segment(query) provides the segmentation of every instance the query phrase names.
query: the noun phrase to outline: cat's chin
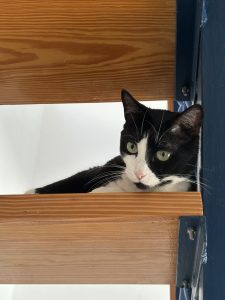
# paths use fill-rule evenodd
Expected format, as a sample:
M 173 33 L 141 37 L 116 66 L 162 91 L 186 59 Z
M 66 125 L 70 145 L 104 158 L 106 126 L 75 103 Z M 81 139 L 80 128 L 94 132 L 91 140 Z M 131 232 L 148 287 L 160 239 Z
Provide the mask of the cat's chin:
M 148 191 L 155 189 L 153 188 L 158 188 L 171 183 L 173 181 L 169 180 L 164 180 L 166 181 L 161 181 L 161 182 L 153 186 L 147 185 L 144 184 L 140 182 L 134 184 L 138 187 L 136 188 L 138 188 L 142 190 L 146 190 L 144 191 L 150 190 Z

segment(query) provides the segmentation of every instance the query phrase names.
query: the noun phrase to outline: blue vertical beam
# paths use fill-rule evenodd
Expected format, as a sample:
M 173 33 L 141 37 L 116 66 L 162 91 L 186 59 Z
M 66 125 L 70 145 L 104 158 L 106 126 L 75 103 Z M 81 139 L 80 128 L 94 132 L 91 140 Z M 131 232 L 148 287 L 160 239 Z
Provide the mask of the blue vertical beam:
M 194 38 L 195 20 L 196 0 L 177 0 L 176 34 L 176 86 L 175 101 L 190 101 L 192 92 L 192 70 L 194 51 Z
M 177 292 L 177 296 L 176 294 L 178 300 L 203 300 L 200 297 L 200 290 L 202 286 L 201 280 L 203 276 L 203 267 L 207 260 L 207 245 L 205 217 L 181 217 L 179 224 L 179 242 L 177 264 L 177 276 L 176 280 Z
M 225 299 L 225 0 L 206 0 L 204 10 L 204 19 L 202 31 L 201 56 L 202 100 L 204 111 L 203 140 L 202 151 L 203 149 L 203 168 L 202 173 L 205 183 L 209 185 L 208 191 L 203 190 L 204 210 L 207 220 L 208 252 L 208 262 L 204 268 L 204 300 L 220 300 Z
M 204 209 L 204 213 L 207 221 L 208 253 L 208 261 L 204 268 L 204 300 L 221 300 L 225 299 L 225 0 L 197 0 L 196 12 L 194 48 L 194 54 L 191 54 L 193 59 L 192 70 L 192 79 L 194 88 L 189 100 L 197 100 L 203 104 L 205 118 L 204 116 L 202 151 L 202 171 L 203 183 L 208 186 L 202 189 Z M 182 60 L 177 60 L 178 68 L 182 68 Z M 184 52 L 183 61 L 188 53 Z M 180 85 L 175 88 L 180 90 Z M 180 35 L 179 38 L 184 38 Z
M 188 102 L 197 100 L 203 105 L 205 117 L 204 116 L 202 150 L 202 179 L 204 187 L 202 191 L 203 196 L 204 212 L 207 222 L 207 227 L 208 249 L 207 248 L 208 261 L 204 268 L 204 283 L 201 276 L 200 285 L 204 287 L 204 300 L 221 300 L 225 299 L 225 0 L 197 0 L 194 8 L 192 0 L 177 0 L 178 6 L 177 31 L 177 62 L 175 110 L 183 110 L 188 104 Z M 190 92 L 182 95 L 182 84 L 190 88 Z M 186 299 L 190 295 L 179 293 L 181 300 Z M 193 9 L 195 9 L 195 24 L 192 17 L 193 13 Z M 182 25 L 182 21 L 185 21 L 185 25 Z M 183 288 L 182 292 L 188 291 Z M 195 28 L 193 33 L 193 23 Z M 199 299 L 203 299 L 201 295 Z M 190 28 L 189 33 L 187 28 Z
M 196 99 L 197 78 L 198 74 L 199 48 L 200 33 L 202 18 L 202 0 L 177 0 L 177 7 L 176 30 L 176 83 L 174 107 L 175 111 L 181 112 L 188 107 L 193 104 Z

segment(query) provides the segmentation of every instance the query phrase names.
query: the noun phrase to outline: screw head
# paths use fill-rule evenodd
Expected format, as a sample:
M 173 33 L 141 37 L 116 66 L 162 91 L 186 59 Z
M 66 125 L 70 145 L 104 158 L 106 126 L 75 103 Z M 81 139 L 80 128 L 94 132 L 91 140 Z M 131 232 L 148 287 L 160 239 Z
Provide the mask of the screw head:
M 184 85 L 183 87 L 182 85 L 181 92 L 184 97 L 186 97 L 190 96 L 190 88 L 188 86 Z
M 197 234 L 195 229 L 193 227 L 189 227 L 187 230 L 187 234 L 188 234 L 190 240 L 193 241 L 195 238 L 196 234 Z
M 182 288 L 190 288 L 190 282 L 189 281 L 185 279 L 186 280 L 183 280 L 182 284 Z

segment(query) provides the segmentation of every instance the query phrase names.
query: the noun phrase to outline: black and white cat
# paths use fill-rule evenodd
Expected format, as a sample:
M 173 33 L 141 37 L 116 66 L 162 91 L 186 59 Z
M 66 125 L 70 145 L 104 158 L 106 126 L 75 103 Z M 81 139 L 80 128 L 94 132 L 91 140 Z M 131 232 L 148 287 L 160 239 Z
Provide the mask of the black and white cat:
M 175 192 L 196 190 L 196 170 L 199 140 L 199 133 L 202 121 L 203 113 L 200 105 L 194 105 L 182 113 L 171 112 L 164 110 L 152 109 L 148 108 L 137 101 L 127 91 L 123 90 L 121 96 L 124 108 L 125 122 L 124 127 L 121 133 L 120 148 L 120 155 L 112 159 L 103 166 L 95 167 L 78 173 L 70 177 L 43 187 L 35 189 L 35 193 L 75 193 L 98 192 Z

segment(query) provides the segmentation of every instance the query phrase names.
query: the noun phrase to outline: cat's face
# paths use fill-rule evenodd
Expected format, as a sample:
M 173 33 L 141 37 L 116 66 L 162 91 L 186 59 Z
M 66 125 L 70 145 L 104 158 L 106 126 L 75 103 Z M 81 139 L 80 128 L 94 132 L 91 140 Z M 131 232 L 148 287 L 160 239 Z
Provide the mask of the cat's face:
M 121 155 L 126 165 L 125 170 L 127 177 L 141 189 L 149 188 L 152 189 L 170 184 L 175 184 L 181 182 L 190 182 L 195 170 L 197 160 L 199 132 L 202 120 L 202 108 L 198 105 L 193 106 L 181 114 L 164 110 L 154 110 L 146 107 L 135 100 L 128 92 L 123 90 L 122 95 L 126 122 L 121 133 L 121 140 L 120 147 Z

